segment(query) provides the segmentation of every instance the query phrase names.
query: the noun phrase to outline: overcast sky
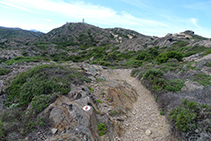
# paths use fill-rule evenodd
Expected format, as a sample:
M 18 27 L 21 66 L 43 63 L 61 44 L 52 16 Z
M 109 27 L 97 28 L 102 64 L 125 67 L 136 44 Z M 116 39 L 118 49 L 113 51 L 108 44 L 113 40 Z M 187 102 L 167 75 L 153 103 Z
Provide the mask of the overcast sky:
M 59 27 L 68 22 L 81 22 L 84 17 L 86 23 L 101 27 L 102 28 L 107 28 L 120 27 L 134 30 L 146 35 L 164 36 L 168 33 L 177 33 L 186 30 L 193 30 L 197 34 L 211 38 L 211 0 L 0 0 L 0 26 L 13 27 L 18 27 L 29 30 L 32 29 L 47 33 L 54 28 Z

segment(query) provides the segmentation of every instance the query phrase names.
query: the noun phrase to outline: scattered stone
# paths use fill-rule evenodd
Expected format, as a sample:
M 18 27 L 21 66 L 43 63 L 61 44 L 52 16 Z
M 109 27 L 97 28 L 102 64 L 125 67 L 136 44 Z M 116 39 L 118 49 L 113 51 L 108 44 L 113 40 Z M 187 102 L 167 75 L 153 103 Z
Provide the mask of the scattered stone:
M 147 129 L 145 133 L 146 133 L 147 136 L 150 136 L 152 132 L 148 129 Z
M 199 133 L 199 130 L 197 129 L 196 128 L 195 133 Z
M 93 81 L 97 80 L 92 76 L 87 77 Z
M 57 128 L 52 128 L 51 130 L 53 134 L 56 134 L 58 130 Z

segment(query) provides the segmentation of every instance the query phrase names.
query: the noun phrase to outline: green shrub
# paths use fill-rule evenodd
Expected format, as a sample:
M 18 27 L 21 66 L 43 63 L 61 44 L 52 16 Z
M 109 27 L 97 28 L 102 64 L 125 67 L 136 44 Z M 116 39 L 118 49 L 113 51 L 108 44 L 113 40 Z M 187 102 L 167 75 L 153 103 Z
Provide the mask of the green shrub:
M 32 100 L 35 96 L 46 95 L 51 94 L 55 92 L 62 94 L 67 94 L 70 90 L 70 84 L 73 83 L 78 83 L 82 81 L 85 81 L 90 82 L 90 79 L 85 77 L 84 74 L 81 73 L 74 69 L 62 66 L 50 65 L 41 65 L 19 74 L 12 82 L 6 90 L 8 94 L 7 103 L 8 106 L 12 105 L 13 103 L 17 103 L 21 106 L 25 106 L 32 101 Z
M 195 74 L 193 78 L 193 80 L 198 82 L 200 84 L 204 86 L 211 85 L 211 76 L 207 75 L 203 73 L 197 73 L 199 74 Z
M 183 57 L 182 53 L 174 51 L 169 51 L 171 52 L 166 52 L 161 54 L 157 56 L 157 61 L 161 63 L 165 63 L 166 62 L 171 58 L 175 58 L 179 61 L 182 61 Z
M 41 95 L 37 96 L 34 96 L 31 102 L 32 108 L 35 112 L 35 114 L 40 113 L 42 111 L 48 106 L 55 100 L 56 96 L 50 95 Z
M 196 129 L 197 127 L 197 122 L 196 122 L 198 118 L 200 118 L 199 114 L 198 114 L 200 109 L 199 108 L 197 103 L 192 101 L 190 102 L 186 99 L 184 99 L 181 106 L 178 106 L 174 109 L 169 111 L 169 115 L 168 113 L 170 119 L 176 126 L 177 129 L 178 127 L 181 131 L 185 132 L 189 131 L 194 128 Z
M 131 60 L 125 63 L 126 66 L 135 67 L 140 67 L 142 65 L 143 61 L 137 60 Z
M 37 43 L 34 45 L 43 50 L 44 50 L 48 49 L 49 45 L 50 44 L 44 43 Z
M 23 51 L 25 52 L 22 52 L 23 57 L 24 56 L 27 56 L 28 55 L 27 52 Z
M 187 41 L 178 41 L 176 42 L 170 46 L 174 48 L 176 47 L 180 47 L 178 48 L 186 46 L 190 43 Z
M 0 63 L 4 62 L 8 59 L 5 58 L 0 58 Z
M 202 55 L 205 56 L 209 54 L 211 54 L 211 49 L 207 51 Z
M 147 78 L 151 76 L 161 77 L 165 74 L 159 69 L 151 69 L 147 71 L 146 71 L 143 76 L 145 78 Z
M 9 73 L 10 71 L 10 69 L 4 68 L 0 68 L 0 75 L 5 75 Z
M 143 76 L 143 79 L 147 79 L 149 82 L 152 88 L 152 90 L 158 92 L 163 90 L 163 88 L 164 90 L 167 84 L 166 81 L 162 78 L 161 78 L 164 74 L 161 70 L 157 69 L 151 69 L 147 71 L 146 71 Z
M 0 140 L 3 136 L 4 138 L 5 132 L 4 126 L 1 120 L 0 121 Z
M 15 64 L 23 62 L 39 62 L 43 60 L 46 61 L 48 61 L 48 59 L 41 57 L 37 57 L 33 56 L 31 57 L 16 57 L 12 59 L 8 60 L 5 62 L 7 65 L 11 65 L 15 63 Z
M 170 79 L 172 80 L 168 80 L 168 84 L 165 89 L 167 90 L 165 91 L 168 91 L 177 92 L 181 90 L 184 85 L 185 81 L 180 79 Z
M 163 109 L 160 110 L 160 115 L 165 115 Z
M 112 116 L 116 116 L 120 115 L 120 111 L 116 110 L 112 110 L 111 112 L 110 110 L 110 113 Z
M 102 101 L 98 99 L 96 100 L 98 103 L 102 103 Z
M 94 92 L 94 89 L 92 88 L 93 87 L 87 86 L 90 91 L 93 92 Z
M 136 60 L 142 60 L 147 61 L 152 60 L 157 56 L 158 56 L 159 53 L 158 50 L 159 47 L 153 47 L 155 48 L 150 48 L 146 50 L 141 51 L 137 57 L 136 56 Z
M 98 127 L 99 135 L 102 136 L 104 135 L 106 130 L 107 130 L 105 124 L 101 123 L 98 123 Z
M 143 79 L 148 80 L 150 84 L 153 91 L 157 92 L 164 91 L 168 91 L 177 92 L 181 90 L 181 89 L 184 85 L 185 81 L 180 79 L 174 79 L 166 80 L 163 78 L 162 78 L 164 74 L 160 69 L 151 69 L 147 71 L 143 74 Z
M 210 67 L 211 67 L 211 62 L 207 62 L 206 61 L 205 66 Z
M 104 66 L 110 66 L 112 64 L 109 62 L 100 60 L 96 60 L 91 63 L 92 64 L 96 64 Z

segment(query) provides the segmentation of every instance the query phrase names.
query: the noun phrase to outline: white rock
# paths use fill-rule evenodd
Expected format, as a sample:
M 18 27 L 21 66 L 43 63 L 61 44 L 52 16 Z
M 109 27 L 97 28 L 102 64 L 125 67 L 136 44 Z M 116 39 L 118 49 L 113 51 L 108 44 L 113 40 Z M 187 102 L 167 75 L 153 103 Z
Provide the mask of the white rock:
M 146 133 L 147 136 L 150 136 L 152 132 L 148 129 L 147 129 L 145 133 Z
M 53 128 L 51 130 L 53 134 L 57 134 L 56 133 L 58 130 L 59 129 Z

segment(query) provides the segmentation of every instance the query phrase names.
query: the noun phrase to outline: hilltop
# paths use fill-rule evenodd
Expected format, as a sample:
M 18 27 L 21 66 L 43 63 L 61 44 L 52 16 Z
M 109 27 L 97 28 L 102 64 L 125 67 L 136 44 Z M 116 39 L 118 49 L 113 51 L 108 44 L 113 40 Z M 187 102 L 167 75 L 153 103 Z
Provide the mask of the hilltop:
M 180 33 L 168 34 L 163 37 L 147 36 L 132 30 L 120 28 L 102 28 L 84 23 L 67 23 L 47 33 L 36 32 L 13 28 L 0 27 L 0 106 L 0 139 L 5 140 L 16 140 L 20 139 L 29 140 L 59 140 L 63 139 L 72 140 L 113 140 L 128 139 L 151 140 L 211 140 L 211 116 L 210 112 L 211 100 L 210 95 L 211 85 L 211 39 L 195 34 L 194 31 L 187 30 Z M 94 109 L 92 114 L 84 112 L 82 108 L 87 105 L 91 106 Z

